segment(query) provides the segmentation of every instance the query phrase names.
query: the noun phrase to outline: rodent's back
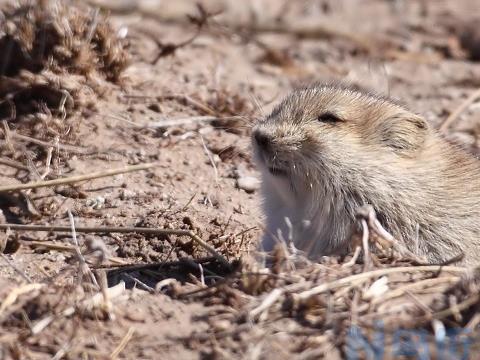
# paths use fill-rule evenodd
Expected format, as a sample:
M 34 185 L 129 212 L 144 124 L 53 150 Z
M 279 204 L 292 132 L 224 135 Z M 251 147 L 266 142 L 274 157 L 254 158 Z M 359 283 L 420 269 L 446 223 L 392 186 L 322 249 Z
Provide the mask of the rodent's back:
M 341 252 L 347 248 L 352 223 L 357 209 L 366 204 L 373 205 L 383 225 L 398 239 L 404 242 L 411 250 L 428 257 L 433 262 L 444 261 L 463 251 L 468 264 L 480 262 L 480 233 L 478 225 L 480 221 L 480 161 L 445 140 L 430 127 L 424 119 L 389 99 L 347 88 L 321 85 L 296 91 L 288 97 L 265 119 L 255 126 L 253 134 L 255 153 L 263 176 L 267 231 L 263 245 L 270 247 L 274 238 L 292 236 L 295 244 L 313 257 Z

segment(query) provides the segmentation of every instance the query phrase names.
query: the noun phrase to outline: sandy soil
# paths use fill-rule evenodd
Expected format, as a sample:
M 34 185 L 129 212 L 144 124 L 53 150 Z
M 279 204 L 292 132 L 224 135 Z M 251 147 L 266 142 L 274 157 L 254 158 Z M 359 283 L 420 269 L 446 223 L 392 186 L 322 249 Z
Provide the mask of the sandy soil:
M 1 196 L 2 222 L 69 226 L 68 210 L 74 215 L 76 226 L 137 226 L 192 230 L 230 260 L 245 257 L 255 246 L 260 236 L 262 217 L 258 191 L 246 192 L 236 186 L 238 176 L 258 176 L 250 157 L 249 126 L 257 118 L 268 112 L 292 87 L 305 82 L 337 79 L 365 85 L 398 98 L 437 127 L 480 86 L 479 37 L 462 47 L 461 38 L 469 29 L 468 24 L 480 15 L 480 8 L 469 1 L 279 1 L 268 0 L 243 2 L 214 0 L 203 2 L 210 11 L 223 10 L 189 43 L 152 63 L 166 44 L 178 44 L 195 36 L 196 26 L 188 21 L 186 15 L 199 12 L 193 2 L 137 2 L 96 1 L 102 10 L 111 12 L 110 19 L 116 30 L 128 30 L 130 61 L 120 85 L 109 84 L 104 93 L 96 95 L 94 110 L 74 113 L 69 120 L 79 127 L 75 137 L 65 142 L 90 151 L 64 154 L 52 169 L 53 177 L 82 174 L 146 162 L 160 162 L 154 169 L 87 181 L 74 187 L 44 188 L 31 191 L 28 202 L 21 195 Z M 179 286 L 199 283 L 199 266 L 186 260 L 173 265 L 145 270 L 118 271 L 110 267 L 107 277 L 111 287 L 123 280 L 129 289 L 114 299 L 108 320 L 104 311 L 78 311 L 67 317 L 60 311 L 97 292 L 90 287 L 76 287 L 79 271 L 71 250 L 54 249 L 51 244 L 71 246 L 69 233 L 11 231 L 8 246 L 19 248 L 0 259 L 1 299 L 28 282 L 46 285 L 41 289 L 32 289 L 19 297 L 10 308 L 0 309 L 0 358 L 32 359 L 63 358 L 111 358 L 117 348 L 120 359 L 270 358 L 275 353 L 280 358 L 291 358 L 292 354 L 280 351 L 285 339 L 280 338 L 266 346 L 233 353 L 207 342 L 186 340 L 193 334 L 200 334 L 212 325 L 208 320 L 205 302 L 179 300 L 161 291 L 153 291 L 160 281 L 176 277 Z M 110 234 L 78 234 L 82 252 L 88 252 L 88 240 L 104 244 L 109 257 L 103 267 L 126 264 L 171 262 L 186 258 L 201 258 L 209 255 L 189 237 L 172 235 Z M 474 104 L 461 114 L 446 133 L 471 151 L 479 151 L 480 106 Z M 323 24 L 322 31 L 299 36 L 285 25 L 271 32 L 261 24 L 278 23 L 279 18 L 298 27 Z M 19 170 L 0 163 L 0 184 L 5 185 L 33 179 L 19 176 Z M 51 313 L 58 314 L 49 325 L 34 335 L 28 330 Z M 45 153 L 33 153 L 33 163 L 41 171 L 45 163 Z M 241 115 L 241 119 L 212 122 L 198 116 L 222 117 Z M 215 271 L 206 264 L 205 270 L 206 282 L 214 280 Z M 330 354 L 340 357 L 346 356 L 338 349 Z M 98 260 L 94 255 L 86 255 L 88 262 Z

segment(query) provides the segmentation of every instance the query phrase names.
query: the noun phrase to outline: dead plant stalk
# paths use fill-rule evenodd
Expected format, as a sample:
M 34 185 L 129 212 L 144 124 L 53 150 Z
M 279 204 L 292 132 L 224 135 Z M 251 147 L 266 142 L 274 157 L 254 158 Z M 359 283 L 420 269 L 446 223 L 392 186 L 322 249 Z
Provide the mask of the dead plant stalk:
M 63 178 L 51 180 L 44 181 L 32 182 L 24 184 L 18 184 L 12 185 L 0 186 L 0 192 L 8 192 L 29 189 L 61 185 L 67 184 L 71 184 L 83 181 L 91 180 L 99 178 L 106 177 L 132 172 L 149 169 L 155 167 L 160 164 L 156 162 L 154 163 L 149 163 L 130 166 L 115 169 L 111 169 L 104 171 L 97 172 L 89 174 L 79 175 Z
M 315 295 L 344 286 L 352 286 L 360 284 L 370 279 L 381 276 L 396 273 L 435 272 L 441 271 L 455 273 L 460 275 L 468 272 L 469 269 L 452 266 L 448 266 L 428 265 L 426 266 L 415 266 L 417 267 L 408 266 L 380 269 L 370 271 L 345 277 L 337 280 L 322 284 L 311 289 L 305 291 L 298 294 L 298 299 L 304 301 Z
M 138 233 L 156 235 L 168 235 L 185 236 L 189 237 L 193 240 L 218 260 L 225 266 L 230 267 L 229 262 L 210 245 L 203 240 L 191 230 L 169 229 L 148 228 L 140 227 L 76 227 L 75 230 L 78 233 Z M 6 229 L 21 231 L 36 231 L 59 232 L 70 232 L 72 227 L 64 226 L 32 225 L 10 224 L 0 224 L 0 230 L 8 230 Z

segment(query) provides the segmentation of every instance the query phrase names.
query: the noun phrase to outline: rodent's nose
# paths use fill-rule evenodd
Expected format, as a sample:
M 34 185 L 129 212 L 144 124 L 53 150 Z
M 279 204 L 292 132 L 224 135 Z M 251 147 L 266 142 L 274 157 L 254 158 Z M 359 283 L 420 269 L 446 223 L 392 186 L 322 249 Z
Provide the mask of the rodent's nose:
M 256 142 L 259 147 L 265 150 L 269 148 L 271 143 L 271 139 L 268 135 L 263 132 L 259 131 L 255 131 L 254 136 L 254 138 Z

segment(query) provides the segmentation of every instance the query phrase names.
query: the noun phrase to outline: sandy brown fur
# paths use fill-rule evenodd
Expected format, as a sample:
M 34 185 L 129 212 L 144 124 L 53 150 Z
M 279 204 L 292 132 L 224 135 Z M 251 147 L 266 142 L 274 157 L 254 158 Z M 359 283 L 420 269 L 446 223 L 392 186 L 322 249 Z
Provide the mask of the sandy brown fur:
M 255 156 L 262 172 L 264 203 L 267 220 L 267 229 L 262 245 L 267 250 L 272 247 L 276 239 L 293 240 L 295 246 L 314 258 L 346 251 L 356 209 L 365 204 L 373 205 L 383 226 L 411 250 L 433 262 L 445 261 L 462 252 L 466 264 L 480 264 L 480 161 L 445 140 L 431 128 L 423 118 L 387 98 L 350 88 L 331 85 L 317 85 L 294 91 L 271 114 L 256 125 L 253 132 Z M 333 114 L 339 121 L 318 121 L 319 116 L 326 113 Z

